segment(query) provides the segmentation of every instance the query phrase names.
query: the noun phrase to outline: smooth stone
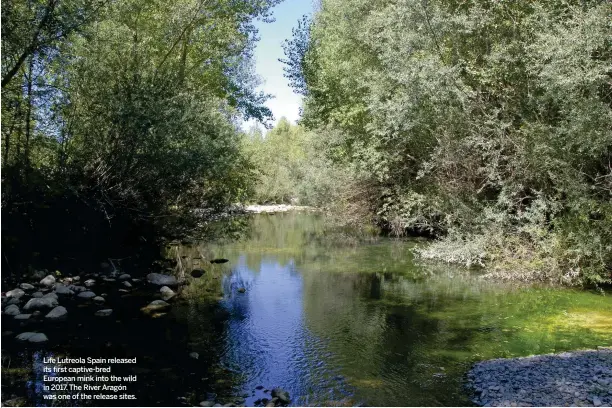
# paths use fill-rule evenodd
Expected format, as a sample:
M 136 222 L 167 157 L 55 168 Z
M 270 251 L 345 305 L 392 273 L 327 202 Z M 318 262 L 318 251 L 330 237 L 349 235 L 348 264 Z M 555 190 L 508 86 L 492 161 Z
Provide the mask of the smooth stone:
M 17 305 L 10 305 L 6 307 L 4 311 L 4 314 L 11 316 L 16 316 L 22 313 Z
M 94 315 L 100 317 L 107 317 L 111 315 L 113 311 L 112 309 L 103 309 L 95 312 Z
M 86 291 L 78 294 L 77 296 L 82 299 L 90 299 L 96 297 L 96 295 L 94 292 L 90 291 Z
M 70 289 L 76 293 L 84 292 L 88 290 L 86 287 L 82 286 L 74 285 L 70 285 L 69 288 Z
M 40 298 L 33 298 L 29 300 L 26 304 L 23 309 L 26 311 L 35 310 L 46 308 L 53 308 L 58 306 L 58 300 L 54 297 L 50 297 L 44 296 Z
M 593 398 L 593 405 L 596 407 L 598 407 L 602 405 L 602 401 L 596 396 L 594 397 Z
M 52 320 L 56 320 L 61 319 L 66 317 L 68 312 L 66 308 L 62 306 L 57 306 L 48 313 L 45 317 L 47 319 Z
M 203 407 L 211 407 L 215 406 L 215 402 L 213 401 L 201 401 L 199 405 Z
M 238 289 L 238 292 L 241 293 L 245 293 L 246 291 L 247 290 L 243 287 L 242 287 Z
M 159 286 L 178 286 L 178 281 L 174 276 L 166 275 L 158 273 L 151 273 L 147 275 L 147 279 L 149 283 Z
M 194 359 L 198 359 L 199 358 L 199 354 L 196 352 L 191 352 L 189 355 L 190 357 Z
M 111 282 L 109 283 L 116 282 L 116 279 L 112 278 L 108 278 L 106 277 L 102 279 L 106 282 Z
M 19 305 L 21 302 L 21 298 L 6 298 L 4 299 L 8 299 L 5 303 L 5 305 Z
M 27 320 L 33 315 L 29 314 L 17 314 L 19 315 L 15 315 L 14 318 L 16 320 Z
M 126 281 L 124 281 L 123 284 L 124 287 L 128 288 L 132 288 L 132 284 L 130 282 Z
M 75 293 L 70 288 L 62 284 L 56 284 L 55 287 L 55 293 L 59 294 L 60 295 L 72 295 Z
M 57 301 L 58 299 L 58 295 L 55 293 L 51 292 L 46 294 L 41 298 L 52 298 L 56 300 Z
M 15 298 L 17 299 L 21 297 L 26 294 L 25 293 L 24 290 L 20 289 L 21 288 L 17 288 L 10 291 L 6 292 L 5 296 L 8 298 Z
M 221 258 L 217 258 L 219 259 L 214 259 L 209 262 L 211 263 L 218 264 L 230 262 L 229 261 L 228 259 Z
M 56 280 L 54 276 L 52 275 L 48 275 L 40 281 L 40 284 L 44 286 L 49 287 L 53 286 L 56 282 Z
M 104 297 L 100 296 L 97 296 L 92 299 L 92 300 L 97 303 L 104 303 L 105 301 Z
M 48 341 L 48 340 L 47 336 L 43 333 L 28 332 L 24 332 L 16 336 L 16 339 L 22 341 L 27 341 L 31 343 L 40 343 Z
M 170 305 L 170 304 L 162 300 L 155 300 L 150 303 L 150 304 L 146 306 L 141 309 L 143 312 L 148 313 L 160 311 L 166 309 L 171 306 Z
M 122 281 L 124 280 L 128 280 L 131 279 L 131 275 L 127 274 L 123 274 L 121 275 L 120 275 L 118 279 Z
M 172 289 L 167 286 L 164 286 L 160 288 L 160 292 L 163 300 L 167 301 L 168 300 L 175 296 L 176 294 Z
M 91 287 L 95 285 L 95 280 L 93 279 L 89 279 L 85 281 L 84 284 L 87 287 Z

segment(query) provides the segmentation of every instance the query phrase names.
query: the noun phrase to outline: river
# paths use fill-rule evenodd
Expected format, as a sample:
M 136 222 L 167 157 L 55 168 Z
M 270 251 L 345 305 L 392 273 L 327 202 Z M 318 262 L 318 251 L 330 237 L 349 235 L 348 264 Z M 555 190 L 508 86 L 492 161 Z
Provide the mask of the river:
M 138 374 L 138 381 L 128 386 L 138 398 L 133 404 L 150 405 L 198 404 L 201 400 L 253 404 L 271 396 L 264 390 L 279 386 L 288 391 L 295 405 L 355 406 L 405 406 L 470 405 L 469 393 L 464 388 L 466 372 L 474 362 L 491 358 L 520 356 L 612 345 L 612 298 L 592 292 L 550 287 L 528 287 L 492 282 L 482 278 L 482 272 L 417 262 L 411 250 L 424 241 L 381 238 L 357 239 L 349 234 L 328 233 L 326 219 L 316 213 L 288 213 L 251 215 L 248 234 L 239 240 L 179 247 L 184 264 L 205 269 L 204 277 L 193 280 L 169 312 L 154 319 L 142 317 L 137 310 L 147 302 L 136 293 L 120 293 L 123 305 L 112 320 L 92 320 L 87 307 L 69 307 L 71 321 L 44 327 L 51 341 L 41 349 L 9 342 L 2 354 L 13 357 L 13 367 L 34 372 L 36 380 L 18 381 L 4 391 L 17 393 L 25 386 L 29 400 L 44 405 L 39 398 L 42 359 L 50 356 L 139 358 L 137 367 L 121 367 L 124 374 Z M 210 265 L 205 259 L 210 257 L 229 259 L 226 264 Z M 188 354 L 198 353 L 197 360 Z

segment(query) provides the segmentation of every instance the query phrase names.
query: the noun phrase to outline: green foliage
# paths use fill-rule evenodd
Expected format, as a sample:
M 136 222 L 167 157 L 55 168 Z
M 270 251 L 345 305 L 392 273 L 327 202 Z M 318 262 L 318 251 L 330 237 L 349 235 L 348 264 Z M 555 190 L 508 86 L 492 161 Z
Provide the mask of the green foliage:
M 612 50 L 610 18 L 612 6 L 604 1 L 531 2 L 477 1 L 470 2 L 405 0 L 390 2 L 358 0 L 324 0 L 310 27 L 298 33 L 287 59 L 300 64 L 306 86 L 303 124 L 314 131 L 338 134 L 326 143 L 326 156 L 352 171 L 353 185 L 362 186 L 352 211 L 371 214 L 379 225 L 397 234 L 407 233 L 432 234 L 445 239 L 428 256 L 468 264 L 483 264 L 500 275 L 566 283 L 602 283 L 611 281 L 612 247 L 610 204 L 612 197 Z M 295 48 L 307 37 L 308 47 Z
M 33 209 L 53 208 L 65 217 L 67 236 L 79 236 L 74 230 L 96 229 L 95 224 L 152 224 L 160 233 L 181 234 L 187 229 L 214 218 L 229 205 L 243 200 L 250 195 L 252 166 L 240 150 L 241 135 L 238 129 L 239 120 L 252 118 L 264 122 L 271 120 L 271 111 L 262 104 L 269 96 L 255 91 L 259 81 L 252 70 L 252 53 L 257 33 L 253 23 L 257 19 L 268 19 L 270 10 L 279 0 L 250 1 L 246 0 L 202 0 L 156 1 L 126 0 L 110 2 L 65 1 L 31 2 L 2 0 L 2 128 L 3 212 L 21 217 L 31 230 L 40 229 L 45 217 L 33 218 Z M 48 210 L 46 218 L 56 217 Z

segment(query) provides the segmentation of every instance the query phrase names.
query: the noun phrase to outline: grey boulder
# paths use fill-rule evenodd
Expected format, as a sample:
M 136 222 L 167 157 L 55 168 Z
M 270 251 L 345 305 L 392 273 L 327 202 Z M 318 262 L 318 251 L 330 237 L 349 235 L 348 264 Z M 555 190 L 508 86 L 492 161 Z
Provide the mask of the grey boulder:
M 55 289 L 55 293 L 56 293 L 60 295 L 73 295 L 74 293 L 75 292 L 68 287 L 62 284 L 56 284 Z
M 56 298 L 52 297 L 42 297 L 40 298 L 33 298 L 29 300 L 26 304 L 23 309 L 26 311 L 43 309 L 47 308 L 50 309 L 58 306 L 58 302 Z
M 20 314 L 21 313 L 19 307 L 15 305 L 10 305 L 6 307 L 4 311 L 4 314 L 11 316 L 15 316 Z
M 46 319 L 51 320 L 57 320 L 62 319 L 66 317 L 68 313 L 66 308 L 62 306 L 57 306 L 48 313 L 45 317 Z
M 148 282 L 154 285 L 161 286 L 178 286 L 178 280 L 173 276 L 156 273 L 149 273 L 147 277 Z
M 56 281 L 55 277 L 51 275 L 48 275 L 40 281 L 40 284 L 44 286 L 49 287 L 53 286 L 56 282 Z
M 26 294 L 25 293 L 24 290 L 17 288 L 10 291 L 6 292 L 6 297 L 9 298 L 15 298 L 17 299 L 21 297 Z
M 22 341 L 27 341 L 31 343 L 40 343 L 48 341 L 48 340 L 47 336 L 43 333 L 28 332 L 24 332 L 16 336 L 16 339 Z
M 176 294 L 172 289 L 167 286 L 162 286 L 160 289 L 161 296 L 164 301 L 166 301 L 170 299 L 176 295 Z
M 24 290 L 34 290 L 35 288 L 34 286 L 28 283 L 22 283 L 21 285 L 20 283 L 20 288 Z
M 91 299 L 97 296 L 96 295 L 94 292 L 90 291 L 86 291 L 79 293 L 77 296 L 82 299 Z
M 107 317 L 111 315 L 113 311 L 112 309 L 101 309 L 103 310 L 96 311 L 94 314 L 95 316 L 102 317 Z

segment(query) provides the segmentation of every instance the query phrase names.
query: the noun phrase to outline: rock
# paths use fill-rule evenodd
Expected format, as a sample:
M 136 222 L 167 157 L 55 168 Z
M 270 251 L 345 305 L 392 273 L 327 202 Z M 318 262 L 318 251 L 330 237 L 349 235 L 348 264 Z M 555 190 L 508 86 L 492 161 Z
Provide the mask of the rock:
M 238 292 L 241 293 L 245 293 L 246 291 L 247 290 L 243 287 L 242 287 L 238 289 Z
M 85 281 L 84 280 L 84 285 L 87 287 L 91 287 L 95 285 L 95 280 L 93 279 L 89 279 Z
M 210 263 L 217 264 L 226 263 L 230 261 L 227 259 L 221 258 L 217 258 L 219 259 L 214 259 L 210 261 Z
M 178 286 L 178 281 L 174 276 L 166 275 L 158 273 L 151 273 L 147 275 L 147 279 L 149 283 L 159 286 Z
M 260 385 L 258 386 L 256 386 L 255 389 L 260 390 L 264 389 L 264 387 Z
M 17 288 L 10 291 L 6 292 L 6 297 L 9 298 L 13 298 L 18 299 L 24 295 L 26 295 L 25 294 L 24 290 Z
M 128 288 L 132 288 L 132 284 L 130 282 L 126 281 L 124 281 L 123 284 L 124 287 Z
M 199 278 L 204 275 L 205 271 L 202 269 L 195 269 L 191 271 L 191 276 L 195 278 Z
M 17 305 L 10 305 L 6 307 L 4 311 L 4 314 L 11 316 L 16 316 L 22 313 Z
M 48 341 L 48 339 L 46 335 L 42 333 L 29 332 L 25 332 L 16 336 L 16 339 L 22 341 L 27 341 L 31 343 L 40 343 Z
M 53 286 L 56 282 L 56 280 L 54 276 L 52 275 L 48 275 L 40 281 L 40 284 L 44 286 L 49 287 Z
M 154 300 L 148 305 L 140 309 L 144 312 L 149 313 L 158 312 L 167 309 L 171 305 L 166 302 L 162 300 Z
M 81 277 L 79 276 L 75 276 L 73 277 L 72 278 L 73 282 L 77 282 L 80 281 Z
M 126 273 L 122 274 L 117 278 L 121 281 L 126 280 L 127 280 L 131 279 L 131 275 L 130 275 Z
M 6 300 L 5 305 L 19 305 L 21 302 L 21 298 L 4 298 L 9 300 Z
M 52 292 L 46 294 L 41 298 L 52 298 L 56 300 L 57 302 L 58 298 L 58 295 Z
M 595 396 L 593 398 L 593 405 L 596 407 L 598 407 L 602 405 L 602 402 L 599 397 Z
M 100 304 L 105 302 L 105 301 L 104 297 L 99 296 L 95 296 L 92 300 L 95 302 Z
M 68 313 L 66 308 L 62 306 L 57 306 L 48 313 L 45 317 L 46 319 L 53 320 L 57 320 L 61 319 L 66 318 L 67 314 Z
M 106 282 L 107 282 L 111 283 L 116 282 L 116 279 L 112 278 L 110 278 L 106 277 L 102 279 Z
M 56 284 L 54 290 L 56 294 L 63 295 L 72 295 L 75 293 L 70 288 L 62 284 Z
M 271 394 L 273 398 L 278 398 L 279 401 L 284 404 L 289 404 L 291 400 L 290 401 L 290 396 L 288 392 L 280 388 L 276 388 L 274 389 L 273 389 Z
M 32 294 L 32 298 L 41 298 L 43 297 L 43 293 L 38 291 Z
M 16 320 L 27 320 L 33 315 L 29 314 L 17 314 L 19 315 L 15 315 L 14 318 Z
M 168 300 L 175 296 L 176 294 L 174 291 L 167 286 L 164 286 L 160 288 L 160 292 L 163 300 L 167 301 Z
M 88 290 L 87 288 L 83 286 L 73 285 L 69 285 L 68 288 L 76 293 L 84 292 Z
M 215 402 L 213 401 L 201 401 L 199 405 L 203 407 L 211 407 L 215 406 Z
M 107 317 L 111 315 L 113 311 L 112 309 L 103 309 L 95 312 L 94 315 L 100 317 Z
M 190 357 L 194 359 L 198 359 L 199 358 L 199 354 L 196 352 L 191 352 L 189 355 Z
M 82 299 L 91 299 L 97 296 L 96 295 L 94 292 L 90 291 L 86 291 L 78 294 L 77 297 L 81 298 Z
M 17 397 L 2 402 L 2 405 L 8 407 L 20 407 L 27 406 L 28 404 L 26 398 L 21 397 Z
M 24 311 L 37 310 L 46 308 L 51 309 L 58 306 L 58 302 L 56 298 L 52 297 L 46 297 L 44 296 L 40 298 L 33 298 L 28 301 L 24 307 Z

